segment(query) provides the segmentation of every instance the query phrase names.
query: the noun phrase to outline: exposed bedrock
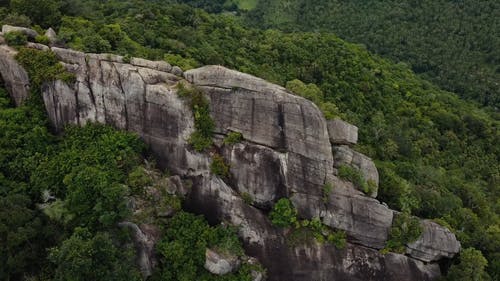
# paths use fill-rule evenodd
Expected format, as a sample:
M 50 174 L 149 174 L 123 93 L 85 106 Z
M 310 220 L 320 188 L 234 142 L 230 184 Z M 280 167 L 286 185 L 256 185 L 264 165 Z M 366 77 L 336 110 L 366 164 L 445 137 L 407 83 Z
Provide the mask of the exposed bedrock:
M 16 105 L 20 105 L 24 101 L 26 100 L 29 94 L 30 84 L 29 78 L 27 73 L 24 68 L 19 65 L 14 58 L 17 53 L 14 49 L 10 48 L 5 45 L 0 45 L 0 74 L 3 81 L 7 90 L 11 95 Z M 4 38 L 0 36 L 0 40 Z
M 186 199 L 186 205 L 190 210 L 203 214 L 212 222 L 226 222 L 238 226 L 247 254 L 257 257 L 268 270 L 270 280 L 431 280 L 440 275 L 436 260 L 453 257 L 461 247 L 453 234 L 439 225 L 423 222 L 424 232 L 421 238 L 407 247 L 407 255 L 393 254 L 382 255 L 379 251 L 386 244 L 394 213 L 387 206 L 355 189 L 351 183 L 343 181 L 335 176 L 335 168 L 344 163 L 378 176 L 375 166 L 362 155 L 345 146 L 355 143 L 355 129 L 347 123 L 338 123 L 339 131 L 327 122 L 316 106 L 307 100 L 289 93 L 286 89 L 252 76 L 218 66 L 208 66 L 184 72 L 164 62 L 155 62 L 132 58 L 130 65 L 124 62 L 121 56 L 102 54 L 90 54 L 53 47 L 53 51 L 68 70 L 76 75 L 76 82 L 72 84 L 56 81 L 44 84 L 42 92 L 49 118 L 56 129 L 61 130 L 68 124 L 84 125 L 89 122 L 105 123 L 120 129 L 136 132 L 151 148 L 161 166 L 185 179 L 189 179 L 194 183 Z M 193 113 L 188 103 L 177 95 L 177 83 L 187 81 L 203 91 L 210 102 L 210 110 L 216 125 L 215 134 L 219 139 L 231 132 L 239 132 L 244 136 L 241 143 L 230 145 L 217 141 L 215 148 L 230 166 L 231 177 L 225 181 L 210 174 L 210 156 L 206 153 L 196 153 L 187 142 L 194 129 Z M 287 243 L 285 230 L 274 227 L 267 217 L 267 213 L 274 203 L 282 197 L 289 197 L 297 209 L 301 218 L 319 217 L 327 226 L 346 231 L 349 243 L 345 249 L 339 250 L 332 246 L 315 244 L 292 247 Z M 0 74 L 14 100 L 19 104 L 27 97 L 29 82 L 26 73 L 13 59 L 15 51 L 1 44 L 0 49 Z M 327 183 L 333 186 L 332 191 L 325 195 L 324 187 Z M 347 156 L 339 157 L 338 148 L 344 149 Z M 242 197 L 252 198 L 251 202 Z

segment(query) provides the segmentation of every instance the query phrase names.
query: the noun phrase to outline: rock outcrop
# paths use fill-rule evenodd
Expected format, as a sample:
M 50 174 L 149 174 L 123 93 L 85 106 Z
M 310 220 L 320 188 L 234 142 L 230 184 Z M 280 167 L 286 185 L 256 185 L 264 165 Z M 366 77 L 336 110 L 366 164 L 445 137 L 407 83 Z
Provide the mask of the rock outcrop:
M 353 145 L 357 144 L 358 138 L 358 129 L 357 127 L 342 120 L 337 119 L 327 121 L 328 130 L 330 138 L 331 143 L 335 145 Z
M 11 95 L 16 105 L 19 105 L 28 98 L 29 94 L 30 86 L 30 81 L 27 73 L 24 68 L 19 65 L 14 58 L 17 53 L 15 50 L 8 47 L 4 45 L 0 45 L 0 71 L 1 77 L 4 82 L 6 88 Z
M 47 29 L 47 30 L 44 35 L 48 38 L 51 44 L 53 44 L 57 43 L 58 39 L 56 32 L 51 28 Z
M 460 244 L 456 242 L 455 235 L 448 229 L 441 226 L 434 222 L 425 219 L 421 224 L 423 232 L 419 239 L 407 245 L 406 253 L 413 257 L 426 262 L 431 262 L 440 260 L 444 258 L 450 258 L 460 251 Z
M 372 159 L 352 149 L 348 146 L 344 145 L 339 146 L 333 146 L 334 160 L 334 167 L 339 168 L 345 165 L 350 166 L 360 171 L 366 181 L 371 181 L 378 188 L 379 182 L 379 176 L 378 171 Z M 376 188 L 369 196 L 376 198 L 378 194 L 378 190 Z
M 204 266 L 207 270 L 213 274 L 220 275 L 225 275 L 232 272 L 236 271 L 239 267 L 241 262 L 237 256 L 231 255 L 225 255 L 217 252 L 217 251 L 210 249 L 206 249 L 206 255 L 205 253 L 206 258 Z
M 2 28 L 2 33 L 5 34 L 11 32 L 18 32 L 22 33 L 31 39 L 35 39 L 39 34 L 34 30 L 28 28 L 22 27 L 13 26 L 7 25 L 3 25 Z
M 258 78 L 219 66 L 208 66 L 185 72 L 165 62 L 154 62 L 133 58 L 127 64 L 121 56 L 101 54 L 90 54 L 52 47 L 53 51 L 69 71 L 75 74 L 76 82 L 72 84 L 56 81 L 45 83 L 42 93 L 49 117 L 56 130 L 62 130 L 65 124 L 83 125 L 90 122 L 106 123 L 120 129 L 136 132 L 151 148 L 161 166 L 184 179 L 190 179 L 194 185 L 187 191 L 180 187 L 186 195 L 186 206 L 189 210 L 203 214 L 212 222 L 224 221 L 238 227 L 238 232 L 244 243 L 247 254 L 257 257 L 267 269 L 269 280 L 431 280 L 440 276 L 439 266 L 434 262 L 444 257 L 453 257 L 458 251 L 460 246 L 454 235 L 439 225 L 425 226 L 422 237 L 407 247 L 407 255 L 378 253 L 386 244 L 394 213 L 387 206 L 355 189 L 352 184 L 336 177 L 336 168 L 343 164 L 357 167 L 365 176 L 378 184 L 378 172 L 370 159 L 347 146 L 356 143 L 355 127 L 339 122 L 329 125 L 318 108 L 309 101 L 294 95 L 283 88 Z M 210 158 L 208 154 L 195 152 L 187 142 L 195 129 L 193 115 L 187 102 L 177 95 L 177 84 L 182 81 L 198 87 L 210 102 L 211 115 L 215 122 L 215 136 L 220 139 L 232 132 L 240 132 L 244 138 L 241 143 L 229 145 L 217 140 L 214 147 L 230 165 L 230 177 L 226 181 L 210 173 Z M 325 225 L 347 232 L 348 242 L 346 249 L 339 249 L 327 244 L 292 246 L 287 243 L 287 232 L 272 225 L 266 214 L 276 201 L 283 197 L 289 197 L 298 211 L 301 218 L 319 217 Z M 8 47 L 0 46 L 0 72 L 9 91 L 18 105 L 26 98 L 29 87 L 27 76 L 13 58 L 14 52 Z M 326 183 L 334 187 L 329 194 L 324 194 Z M 251 204 L 242 198 L 244 194 L 252 199 Z
M 137 250 L 137 263 L 143 276 L 146 277 L 151 276 L 153 273 L 154 267 L 157 266 L 158 262 L 155 257 L 154 253 L 156 244 L 160 238 L 159 236 L 160 232 L 156 227 L 149 225 L 144 225 L 138 226 L 137 224 L 130 222 L 123 222 L 118 225 L 124 228 L 128 228 L 132 234 L 133 239 Z

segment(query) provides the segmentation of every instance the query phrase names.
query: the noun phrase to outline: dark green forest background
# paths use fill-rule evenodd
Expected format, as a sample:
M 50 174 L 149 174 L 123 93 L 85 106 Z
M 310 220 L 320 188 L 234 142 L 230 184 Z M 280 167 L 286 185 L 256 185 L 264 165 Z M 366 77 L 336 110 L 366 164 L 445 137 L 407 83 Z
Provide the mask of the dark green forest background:
M 41 29 L 55 27 L 62 42 L 69 47 L 89 52 L 110 52 L 153 59 L 163 59 L 186 70 L 206 64 L 219 64 L 258 76 L 286 87 L 316 103 L 328 118 L 340 117 L 360 127 L 360 143 L 356 149 L 375 159 L 381 176 L 379 199 L 389 204 L 392 208 L 437 221 L 453 230 L 466 250 L 450 269 L 449 280 L 500 280 L 500 144 L 498 104 L 499 100 L 499 4 L 495 1 L 319 1 L 313 5 L 308 1 L 179 1 L 13 0 L 0 2 L 0 18 L 5 23 L 29 26 Z M 106 268 L 101 270 L 117 276 L 90 276 L 96 280 L 120 280 L 120 274 L 135 276 L 124 263 L 132 261 L 116 248 L 127 244 L 127 237 L 112 225 L 127 216 L 120 199 L 128 192 L 117 187 L 129 184 L 128 177 L 140 164 L 146 150 L 133 136 L 104 127 L 72 128 L 63 136 L 51 135 L 43 111 L 34 103 L 14 110 L 4 94 L 0 104 L 0 179 L 2 199 L 0 206 L 0 243 L 10 243 L 1 255 L 8 266 L 0 271 L 0 277 L 15 281 L 26 271 L 40 280 L 63 280 L 69 276 L 80 276 L 93 265 L 82 266 L 74 259 L 74 272 L 65 272 L 58 264 L 71 263 L 75 249 L 96 247 L 99 243 L 108 243 Z M 64 203 L 55 220 L 35 207 L 41 203 L 43 189 L 57 187 L 59 200 L 84 204 L 89 182 L 94 186 L 115 185 L 114 196 L 97 195 L 91 200 L 112 200 L 112 210 L 68 209 Z M 111 153 L 78 166 L 74 157 L 87 154 L 90 160 L 104 148 Z M 77 172 L 86 168 L 98 173 L 102 164 L 109 168 L 100 177 L 86 178 Z M 83 221 L 74 221 L 79 212 L 90 212 Z M 176 280 L 174 275 L 163 271 L 162 280 Z M 118 161 L 112 157 L 118 151 L 127 153 Z M 188 223 L 195 219 L 185 216 L 178 220 Z M 13 229 L 25 229 L 27 233 L 12 233 Z M 164 263 L 173 262 L 165 255 Z

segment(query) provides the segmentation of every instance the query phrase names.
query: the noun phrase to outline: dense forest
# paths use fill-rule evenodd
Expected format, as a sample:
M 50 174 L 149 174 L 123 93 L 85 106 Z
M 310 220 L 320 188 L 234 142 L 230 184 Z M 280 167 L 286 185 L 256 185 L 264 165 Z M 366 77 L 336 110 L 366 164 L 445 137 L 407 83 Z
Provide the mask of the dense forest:
M 274 28 L 286 31 L 308 31 L 331 32 L 348 41 L 363 44 L 371 51 L 397 62 L 405 62 L 416 73 L 445 89 L 497 111 L 500 104 L 499 84 L 500 78 L 500 3 L 494 0 L 484 1 L 460 1 L 436 0 L 414 1 L 410 0 L 398 1 L 393 0 L 375 1 L 358 0 L 354 1 L 331 0 L 313 1 L 298 0 L 286 1 L 277 0 L 265 1 L 213 1 L 187 0 L 182 2 L 214 12 L 239 11 L 247 25 L 263 29 Z
M 496 110 L 500 107 L 500 92 L 499 88 L 500 74 L 500 2 L 494 0 L 486 1 L 463 1 L 435 0 L 415 1 L 411 0 L 397 1 L 393 0 L 375 1 L 358 0 L 354 1 L 328 0 L 310 2 L 302 0 L 288 1 L 271 0 L 273 1 L 260 1 L 256 7 L 247 17 L 251 25 L 263 28 L 276 28 L 288 31 L 326 31 L 334 33 L 346 40 L 366 45 L 369 50 L 391 59 L 396 62 L 405 62 L 416 73 L 445 89 L 456 93 L 469 100 L 474 100 L 485 106 L 489 106 Z
M 489 36 L 498 32 L 493 19 L 484 18 L 478 24 L 482 29 L 467 25 L 477 37 L 468 37 L 469 30 L 458 29 L 456 35 L 478 43 L 468 46 L 458 45 L 449 30 L 428 26 L 449 40 L 437 43 L 423 30 L 413 33 L 430 15 L 422 9 L 408 19 L 383 12 L 383 6 L 356 3 L 335 6 L 341 17 L 320 16 L 329 9 L 287 1 L 289 6 L 278 8 L 276 1 L 185 1 L 216 14 L 168 1 L 40 0 L 0 1 L 0 19 L 5 23 L 28 26 L 41 30 L 52 26 L 58 33 L 63 45 L 89 52 L 109 52 L 153 59 L 162 59 L 186 69 L 208 64 L 219 64 L 247 72 L 284 86 L 316 103 L 328 118 L 341 117 L 360 127 L 360 143 L 356 149 L 376 159 L 381 176 L 379 199 L 393 208 L 436 221 L 450 227 L 456 234 L 465 250 L 450 271 L 450 280 L 468 280 L 464 272 L 473 267 L 479 280 L 498 280 L 500 275 L 500 140 L 498 116 L 439 87 L 443 87 L 492 107 L 498 106 L 498 52 Z M 0 109 L 0 177 L 2 200 L 0 207 L 0 241 L 8 247 L 2 247 L 0 278 L 15 281 L 28 272 L 40 280 L 123 280 L 122 276 L 139 276 L 131 265 L 130 251 L 119 250 L 117 245 L 129 245 L 130 238 L 114 224 L 129 215 L 122 200 L 132 192 L 138 170 L 144 169 L 147 150 L 135 136 L 93 124 L 82 129 L 68 128 L 62 137 L 51 134 L 36 91 L 28 105 L 13 109 L 5 93 L 1 90 Z M 198 272 L 195 276 L 203 276 L 198 253 L 187 250 L 191 244 L 214 245 L 235 236 L 230 230 L 211 227 L 201 218 L 181 212 L 165 224 L 177 224 L 180 233 L 167 233 L 160 247 L 176 247 L 189 261 L 175 260 L 171 251 L 161 251 L 163 264 L 176 263 L 177 272 L 170 272 L 167 266 L 157 274 L 161 280 L 194 280 L 177 278 Z M 291 33 L 247 27 L 247 21 L 261 19 L 262 28 L 272 27 L 302 31 Z M 43 192 L 49 188 L 58 199 L 42 211 L 37 206 L 44 203 Z M 368 53 L 366 46 L 344 42 L 329 30 L 357 43 L 366 40 L 368 48 L 393 60 Z M 498 10 L 494 1 L 486 1 L 473 12 L 481 14 L 481 9 Z M 453 24 L 446 17 L 463 18 L 454 14 L 444 14 L 440 22 Z M 408 24 L 388 23 L 381 19 L 407 20 Z M 244 281 L 245 268 L 232 277 Z M 103 263 L 93 264 L 92 257 L 103 256 Z M 88 205 L 88 200 L 102 203 L 98 209 Z M 371 29 L 354 32 L 367 24 Z M 82 251 L 89 254 L 83 258 L 75 253 Z M 95 177 L 86 177 L 87 172 L 94 173 Z M 317 34 L 301 30 L 322 31 Z M 425 0 L 419 7 L 428 7 Z M 200 268 L 185 268 L 193 264 Z M 412 71 L 423 74 L 424 79 Z

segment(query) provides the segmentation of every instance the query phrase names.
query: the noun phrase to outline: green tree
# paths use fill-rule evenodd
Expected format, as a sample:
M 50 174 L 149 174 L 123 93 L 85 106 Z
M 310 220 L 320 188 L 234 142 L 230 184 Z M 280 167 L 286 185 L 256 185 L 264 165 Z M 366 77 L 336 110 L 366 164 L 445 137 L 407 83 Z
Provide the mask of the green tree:
M 44 27 L 57 26 L 60 22 L 61 15 L 60 11 L 61 1 L 57 0 L 39 0 L 35 1 L 29 0 L 11 0 L 10 5 L 11 9 L 15 12 L 19 14 L 23 14 L 28 16 L 32 21 Z
M 281 227 L 287 227 L 294 226 L 297 222 L 297 211 L 290 200 L 286 198 L 282 198 L 274 205 L 270 215 L 271 222 L 275 225 Z
M 69 239 L 63 241 L 61 245 L 50 250 L 50 260 L 55 268 L 55 280 L 67 281 L 65 280 L 82 281 L 86 280 L 107 281 L 136 280 L 141 280 L 140 275 L 138 271 L 133 264 L 133 252 L 130 248 L 125 250 L 115 245 L 119 242 L 113 240 L 109 233 L 98 233 L 94 235 L 85 228 L 77 228 Z
M 28 196 L 13 193 L 5 196 L 0 197 L 0 246 L 0 279 L 5 280 L 21 280 L 24 275 L 37 274 L 42 266 L 46 265 L 45 254 L 45 248 L 51 245 L 58 235 L 56 230 L 38 210 L 33 208 L 33 204 Z M 0 185 L 2 185 L 1 179 Z
M 65 203 L 66 207 L 70 214 L 74 216 L 74 223 L 79 226 L 90 227 L 93 229 L 100 229 L 112 226 L 120 220 L 124 218 L 128 215 L 128 211 L 124 197 L 128 193 L 124 185 L 114 181 L 113 177 L 98 167 L 76 167 L 73 171 L 64 178 L 64 182 L 68 189 Z
M 472 248 L 468 248 L 461 251 L 460 256 L 460 260 L 458 265 L 452 267 L 447 277 L 447 280 L 454 281 L 479 281 L 488 280 L 485 276 L 485 268 L 488 263 L 486 259 L 483 256 L 481 252 Z

